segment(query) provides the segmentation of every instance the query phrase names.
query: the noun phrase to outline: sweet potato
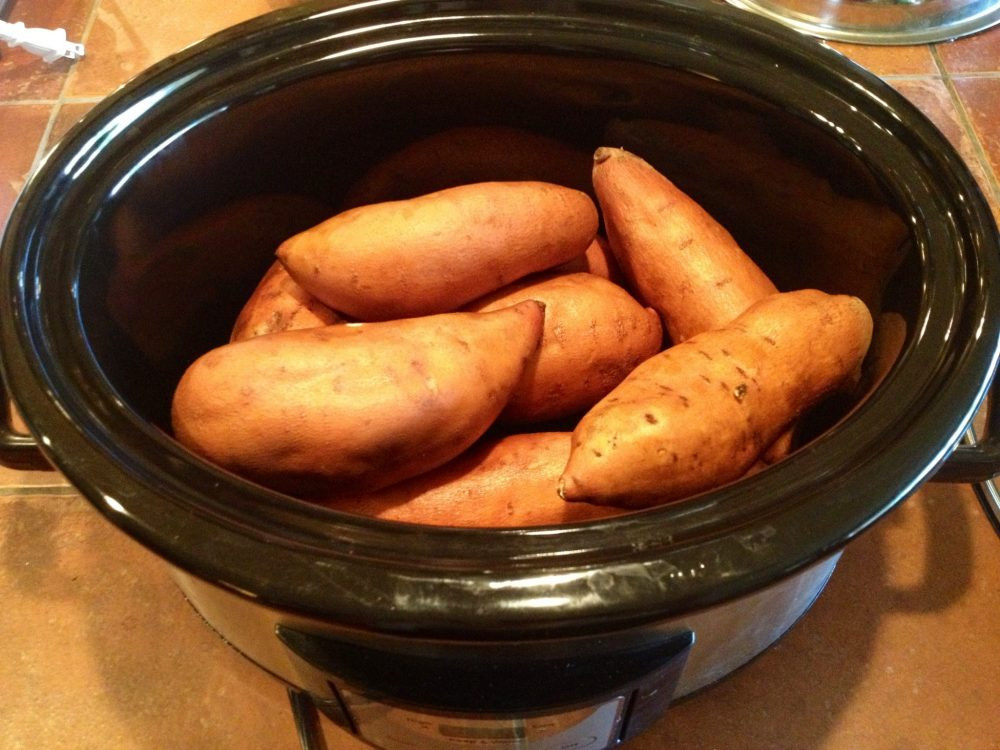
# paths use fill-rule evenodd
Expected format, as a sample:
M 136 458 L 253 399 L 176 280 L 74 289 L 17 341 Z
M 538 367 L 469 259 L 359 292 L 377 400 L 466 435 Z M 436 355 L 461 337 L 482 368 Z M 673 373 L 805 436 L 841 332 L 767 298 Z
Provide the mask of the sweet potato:
M 269 333 L 318 327 L 343 321 L 340 316 L 307 293 L 288 274 L 280 262 L 275 261 L 264 275 L 238 315 L 230 337 L 231 342 Z
M 343 202 L 345 208 L 392 200 L 402 200 L 454 186 L 489 181 L 515 181 L 534 180 L 555 183 L 587 192 L 591 191 L 590 154 L 567 145 L 558 140 L 519 128 L 496 126 L 462 126 L 434 133 L 408 144 L 377 163 L 352 186 Z
M 676 344 L 699 333 L 726 325 L 752 304 L 777 291 L 776 287 L 722 226 L 697 203 L 643 159 L 624 149 L 599 148 L 595 153 L 593 178 L 609 234 L 609 245 L 639 296 L 659 312 L 669 338 Z M 765 463 L 774 463 L 790 453 L 794 444 L 794 426 L 778 437 L 763 457 Z
M 545 270 L 582 254 L 596 235 L 598 220 L 595 203 L 583 192 L 543 182 L 488 182 L 455 187 L 403 201 L 379 203 L 351 209 L 283 242 L 276 254 L 297 283 L 334 310 L 358 320 L 384 320 L 449 311 L 531 273 Z
M 622 513 L 621 509 L 582 502 L 565 502 L 556 493 L 557 481 L 569 455 L 571 436 L 570 432 L 547 432 L 543 433 L 524 433 L 485 438 L 461 455 L 437 469 L 376 492 L 331 497 L 321 503 L 333 509 L 390 520 L 431 525 L 471 527 L 518 527 L 557 524 L 602 518 Z
M 795 147 L 788 149 L 787 134 L 777 133 L 764 116 L 745 113 L 740 117 L 728 117 L 707 130 L 673 122 L 649 119 L 610 121 L 605 132 L 606 141 L 640 154 L 678 185 L 691 185 L 700 204 L 710 206 L 713 217 L 758 251 L 757 260 L 768 263 L 770 279 L 783 288 L 816 288 L 859 296 L 877 315 L 885 287 L 906 255 L 908 228 L 899 215 L 875 198 L 881 189 L 875 184 L 864 185 L 862 173 L 845 174 L 835 166 L 844 154 L 831 154 L 824 163 L 824 151 L 830 148 L 829 138 L 814 137 L 802 144 L 809 131 L 798 132 Z M 838 184 L 818 172 L 816 165 L 822 165 Z M 795 158 L 795 154 L 809 154 L 809 161 Z M 800 262 L 786 263 L 788 257 L 799 258 Z M 803 238 L 808 238 L 808 248 L 803 248 Z
M 599 147 L 594 154 L 593 180 L 611 248 L 621 268 L 639 299 L 660 312 L 665 330 L 675 344 L 699 333 L 726 325 L 753 303 L 778 290 L 726 230 L 699 205 L 643 159 L 621 148 Z
M 663 339 L 662 329 L 656 312 L 639 304 L 627 291 L 608 280 L 589 273 L 535 275 L 515 283 L 470 304 L 466 309 L 476 311 L 497 310 L 528 299 L 537 299 L 546 305 L 544 331 L 538 356 L 526 370 L 500 417 L 502 421 L 522 423 L 554 419 L 586 411 L 622 380 L 634 367 L 660 350 Z
M 377 489 L 441 465 L 466 449 L 485 432 L 500 412 L 541 342 L 544 306 L 533 300 L 491 313 L 454 313 L 373 324 L 343 324 L 270 334 L 220 346 L 197 359 L 178 382 L 172 405 L 172 422 L 177 439 L 193 451 L 223 467 L 273 488 L 303 496 L 319 491 Z
M 627 281 L 619 268 L 606 238 L 598 234 L 586 249 L 583 254 L 571 260 L 552 269 L 554 272 L 567 273 L 575 273 L 582 272 L 591 273 L 614 282 L 620 286 L 624 286 Z
M 872 338 L 872 318 L 865 304 L 855 297 L 804 290 L 774 294 L 755 304 L 728 326 L 700 334 L 669 348 L 638 366 L 622 383 L 583 417 L 575 429 L 570 459 L 559 483 L 563 498 L 632 507 L 649 506 L 678 499 L 733 481 L 751 469 L 764 450 L 802 413 L 851 377 L 862 361 Z

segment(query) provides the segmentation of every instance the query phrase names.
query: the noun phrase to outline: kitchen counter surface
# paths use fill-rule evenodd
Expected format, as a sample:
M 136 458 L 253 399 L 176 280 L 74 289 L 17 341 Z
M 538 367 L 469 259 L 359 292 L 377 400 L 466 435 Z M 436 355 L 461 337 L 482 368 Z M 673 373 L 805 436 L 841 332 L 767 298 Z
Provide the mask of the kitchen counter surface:
M 820 599 L 780 642 L 724 681 L 674 705 L 630 750 L 1000 750 L 1000 544 L 967 486 L 930 483 L 849 546 Z M 283 686 L 253 667 L 217 637 L 190 608 L 158 559 L 105 522 L 55 471 L 0 467 L 0 749 L 161 750 L 294 750 L 298 744 Z M 141 69 L 218 29 L 292 3 L 286 0 L 13 0 L 6 19 L 31 26 L 64 27 L 71 39 L 87 45 L 84 59 L 47 64 L 21 50 L 0 49 L 0 227 L 4 222 L 27 175 L 65 130 L 99 100 Z M 831 45 L 898 88 L 938 125 L 966 160 L 998 216 L 1000 190 L 1000 27 L 954 42 L 914 47 Z M 364 745 L 325 721 L 326 743 L 337 750 L 361 750 Z

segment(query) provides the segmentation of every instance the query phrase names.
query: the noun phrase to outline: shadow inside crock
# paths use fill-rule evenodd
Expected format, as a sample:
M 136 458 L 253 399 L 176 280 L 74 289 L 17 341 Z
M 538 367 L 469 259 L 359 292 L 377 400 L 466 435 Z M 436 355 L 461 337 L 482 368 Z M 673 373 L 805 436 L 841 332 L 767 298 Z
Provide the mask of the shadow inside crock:
M 868 679 L 873 656 L 882 648 L 896 647 L 880 645 L 884 623 L 895 615 L 945 611 L 968 592 L 973 572 L 972 523 L 982 520 L 970 515 L 957 485 L 929 484 L 897 510 L 847 546 L 829 582 L 813 606 L 775 645 L 719 682 L 675 703 L 651 730 L 628 745 L 629 750 L 662 750 L 665 746 L 698 750 L 726 747 L 756 750 L 779 747 L 806 750 L 827 746 L 828 737 L 851 709 L 861 686 Z M 915 552 L 899 553 L 903 543 L 920 546 Z M 888 747 L 896 738 L 886 737 Z M 896 578 L 906 577 L 903 585 Z

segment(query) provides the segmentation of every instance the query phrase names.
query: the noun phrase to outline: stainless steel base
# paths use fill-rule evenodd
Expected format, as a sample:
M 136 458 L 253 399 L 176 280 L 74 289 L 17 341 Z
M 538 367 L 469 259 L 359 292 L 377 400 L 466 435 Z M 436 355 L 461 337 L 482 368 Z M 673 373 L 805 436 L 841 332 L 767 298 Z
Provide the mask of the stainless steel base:
M 727 0 L 732 5 L 765 16 L 804 33 L 824 39 L 871 45 L 911 45 L 946 41 L 978 32 L 1000 23 L 1000 0 Z
M 674 695 L 680 697 L 718 681 L 762 652 L 780 638 L 810 607 L 826 585 L 840 557 L 840 551 L 795 574 L 753 594 L 702 610 L 683 614 L 663 624 L 686 628 L 695 632 L 695 642 Z M 224 639 L 258 665 L 292 685 L 324 698 L 325 678 L 309 681 L 286 646 L 275 636 L 278 624 L 305 626 L 314 631 L 335 630 L 334 626 L 272 609 L 237 593 L 215 586 L 175 568 L 170 568 L 174 579 L 195 609 Z

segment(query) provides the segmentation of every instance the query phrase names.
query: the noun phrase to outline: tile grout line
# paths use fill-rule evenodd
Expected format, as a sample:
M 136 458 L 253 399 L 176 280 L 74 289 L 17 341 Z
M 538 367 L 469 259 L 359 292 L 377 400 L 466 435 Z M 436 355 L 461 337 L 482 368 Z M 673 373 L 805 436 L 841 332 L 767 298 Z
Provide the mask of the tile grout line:
M 56 104 L 58 100 L 53 98 L 47 99 L 21 99 L 6 101 L 0 101 L 0 105 L 7 107 L 30 106 L 52 106 Z
M 68 100 L 65 94 L 72 74 L 72 67 L 63 81 L 56 99 L 48 101 L 52 108 L 33 160 L 29 175 L 34 173 L 42 163 L 49 149 L 51 136 L 57 118 L 63 104 Z M 96 19 L 98 6 L 102 0 L 92 0 L 81 36 L 81 42 L 85 45 Z
M 995 199 L 1000 203 L 1000 175 L 995 174 L 988 156 L 954 80 L 953 75 L 944 63 L 938 51 L 937 45 L 931 45 L 930 50 L 931 57 L 940 72 L 942 81 L 949 94 L 963 129 L 971 141 L 973 149 Z M 968 76 L 969 77 L 994 77 L 990 75 Z
M 42 485 L 9 485 L 0 487 L 0 499 L 7 498 L 15 498 L 31 496 L 72 497 L 77 497 L 81 495 L 79 491 L 71 485 L 53 484 L 44 484 Z
M 47 151 L 47 144 L 60 108 L 58 100 L 54 100 L 51 104 L 51 109 L 45 127 L 39 140 L 39 143 L 30 168 L 28 172 L 28 180 L 37 171 L 41 164 Z
M 47 155 L 51 136 L 62 105 L 68 101 L 77 101 L 66 96 L 67 87 L 72 73 L 72 68 L 66 75 L 55 100 L 39 100 L 35 103 L 49 105 L 51 110 L 26 179 L 29 179 L 37 171 Z M 11 485 L 0 487 L 0 497 L 7 497 L 19 495 L 64 495 L 68 496 L 78 492 L 70 485 L 53 485 Z M 95 21 L 100 0 L 92 0 L 80 41 L 86 42 Z
M 936 72 L 922 73 L 897 73 L 877 74 L 880 78 L 888 80 L 923 80 L 944 78 L 953 74 L 943 72 L 940 66 Z M 964 78 L 993 79 L 1000 78 L 1000 71 L 973 71 L 959 74 Z

